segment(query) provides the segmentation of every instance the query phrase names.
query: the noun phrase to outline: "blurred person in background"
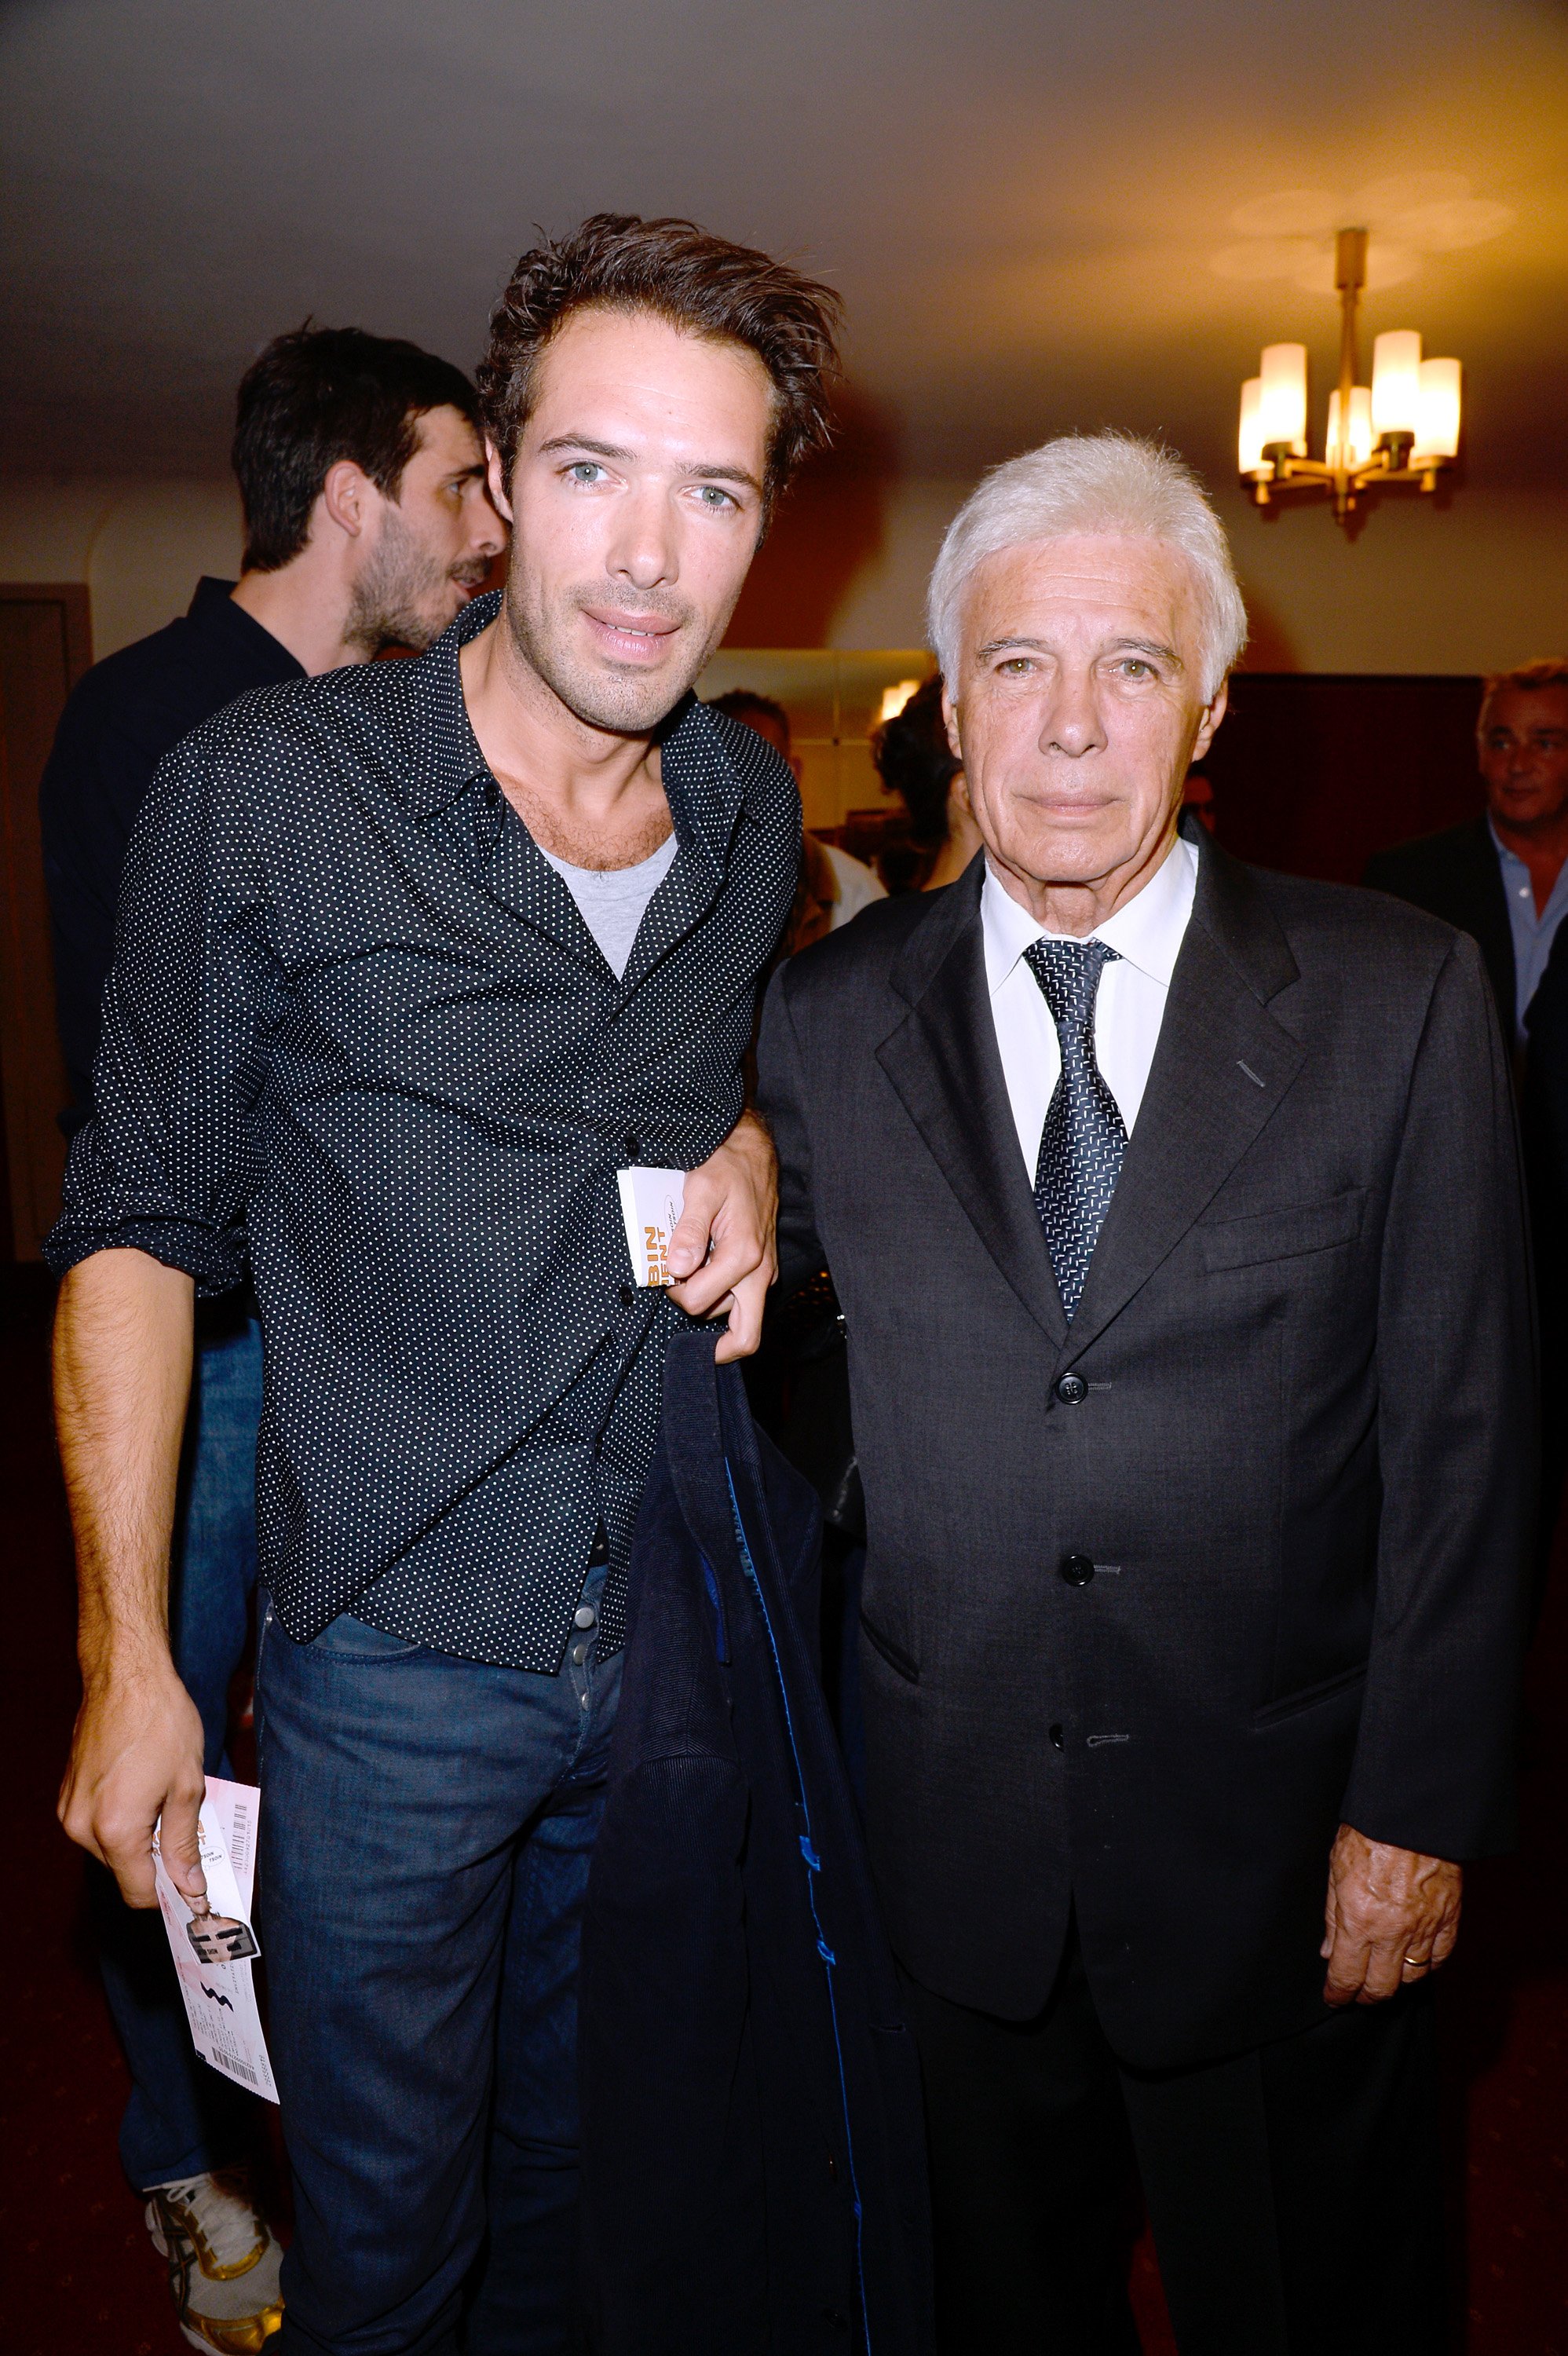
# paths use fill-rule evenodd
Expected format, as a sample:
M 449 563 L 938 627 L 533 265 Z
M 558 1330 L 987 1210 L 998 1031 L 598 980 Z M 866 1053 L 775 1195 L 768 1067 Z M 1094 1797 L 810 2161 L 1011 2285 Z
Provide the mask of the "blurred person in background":
M 1486 679 L 1477 733 L 1478 766 L 1487 800 L 1484 813 L 1454 827 L 1375 854 L 1366 864 L 1363 884 L 1415 905 L 1472 935 L 1482 950 L 1506 1037 L 1518 1054 L 1525 1044 L 1525 1015 L 1546 969 L 1568 897 L 1568 661 L 1549 658 Z
M 981 845 L 962 764 L 952 749 L 943 714 L 943 681 L 939 676 L 924 681 L 896 715 L 878 726 L 870 740 L 871 756 L 885 791 L 900 798 L 908 815 L 908 838 L 921 856 L 905 888 L 933 892 L 955 881 L 965 872 Z
M 507 535 L 487 494 L 475 388 L 458 369 L 405 341 L 310 327 L 279 337 L 257 358 L 240 385 L 232 459 L 244 509 L 245 546 L 239 583 L 202 578 L 186 616 L 93 666 L 69 698 L 41 785 L 41 819 L 70 1133 L 91 1118 L 93 1066 L 127 842 L 159 761 L 181 738 L 247 691 L 367 661 L 390 645 L 421 648 L 436 638 L 480 585 Z M 253 2135 L 250 2099 L 196 2055 L 159 1916 L 127 1908 L 108 1872 L 90 1867 L 105 1992 L 133 2079 L 119 2148 L 156 2247 L 167 2258 L 181 2328 L 193 2344 L 222 2351 L 251 2351 L 278 2326 L 280 2250 L 255 2202 L 243 2159 Z M 175 1665 L 200 1715 L 207 1772 L 223 1772 L 229 1688 L 246 1648 L 256 1569 L 255 1456 L 261 1398 L 261 1333 L 249 1286 L 200 1310 L 173 1555 L 168 1624 Z
M 864 907 L 887 895 L 883 885 L 870 867 L 807 830 L 803 834 L 801 881 L 782 944 L 783 954 L 790 955 L 851 920 Z M 751 728 L 782 755 L 800 782 L 802 765 L 793 751 L 791 726 L 786 710 L 776 700 L 741 687 L 715 698 L 710 707 Z
M 1195 767 L 1189 771 L 1184 788 L 1181 809 L 1183 816 L 1189 814 L 1210 834 L 1215 833 L 1217 826 L 1216 798 L 1212 783 L 1205 769 Z
M 1541 1478 L 1536 1561 L 1536 1605 L 1539 1610 L 1568 1462 L 1568 933 L 1563 927 L 1568 893 L 1568 659 L 1548 657 L 1487 677 L 1477 724 L 1477 760 L 1487 802 L 1481 816 L 1376 855 L 1367 863 L 1363 883 L 1424 909 L 1469 933 L 1481 948 L 1519 1084 L 1541 1346 Z

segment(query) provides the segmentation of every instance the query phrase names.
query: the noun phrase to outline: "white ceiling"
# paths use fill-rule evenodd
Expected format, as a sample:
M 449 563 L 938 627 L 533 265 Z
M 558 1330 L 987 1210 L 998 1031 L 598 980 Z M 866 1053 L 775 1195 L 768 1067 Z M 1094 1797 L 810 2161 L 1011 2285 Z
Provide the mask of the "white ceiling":
M 9 0 L 0 25 L 0 198 L 7 225 L 0 312 L 6 470 L 218 473 L 223 466 L 233 380 L 261 342 L 304 316 L 407 334 L 471 365 L 490 304 L 536 222 L 559 231 L 592 209 L 679 212 L 801 259 L 843 290 L 864 445 L 914 472 L 963 474 L 1054 430 L 1111 423 L 1160 431 L 1215 475 L 1231 471 L 1235 388 L 1265 339 L 1309 340 L 1320 407 L 1333 362 L 1336 313 L 1323 262 L 1337 221 L 1371 218 L 1375 272 L 1366 326 L 1413 325 L 1467 366 L 1470 479 L 1526 486 L 1558 480 L 1568 352 L 1568 17 L 1548 0 L 576 0 L 569 6 L 467 0 Z

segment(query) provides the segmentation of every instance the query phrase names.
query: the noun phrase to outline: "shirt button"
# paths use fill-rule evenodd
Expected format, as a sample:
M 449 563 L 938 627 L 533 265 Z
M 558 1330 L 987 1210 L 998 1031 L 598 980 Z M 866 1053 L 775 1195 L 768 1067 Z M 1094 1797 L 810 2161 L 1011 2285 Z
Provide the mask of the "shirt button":
M 1085 1587 L 1094 1578 L 1095 1567 L 1091 1558 L 1080 1553 L 1072 1553 L 1063 1557 L 1059 1565 L 1059 1574 L 1064 1582 L 1074 1588 Z
M 1061 1723 L 1053 1723 L 1049 1730 L 1050 1741 L 1054 1749 L 1061 1751 L 1065 1749 L 1064 1729 Z
M 1088 1386 L 1083 1377 L 1075 1373 L 1063 1374 L 1055 1386 L 1055 1395 L 1059 1402 L 1064 1405 L 1074 1405 L 1082 1402 L 1087 1396 Z
M 581 1605 L 574 1612 L 574 1623 L 577 1628 L 586 1630 L 592 1628 L 596 1622 L 596 1612 L 592 1607 Z
M 636 1298 L 637 1287 L 630 1281 L 624 1281 L 620 1287 L 620 1300 L 622 1304 L 627 1306 L 632 1305 Z
M 574 1665 L 581 1666 L 586 1660 L 587 1647 L 585 1644 L 580 1644 L 573 1646 L 571 1650 L 571 1659 Z
M 628 1132 L 623 1140 L 624 1151 L 634 1162 L 639 1158 L 641 1150 L 640 1138 L 634 1132 Z

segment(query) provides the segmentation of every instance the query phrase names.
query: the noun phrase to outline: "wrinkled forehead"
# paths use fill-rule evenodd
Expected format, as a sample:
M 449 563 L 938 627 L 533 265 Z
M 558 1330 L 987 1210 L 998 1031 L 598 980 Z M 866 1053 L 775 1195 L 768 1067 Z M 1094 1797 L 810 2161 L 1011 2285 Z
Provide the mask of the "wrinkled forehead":
M 1181 549 L 1154 537 L 1126 534 L 1081 534 L 1019 541 L 984 557 L 968 578 L 961 605 L 964 638 L 971 650 L 1000 637 L 1018 636 L 1077 642 L 1122 634 L 1130 626 L 1186 643 L 1195 639 L 1198 626 L 1197 579 L 1190 561 Z

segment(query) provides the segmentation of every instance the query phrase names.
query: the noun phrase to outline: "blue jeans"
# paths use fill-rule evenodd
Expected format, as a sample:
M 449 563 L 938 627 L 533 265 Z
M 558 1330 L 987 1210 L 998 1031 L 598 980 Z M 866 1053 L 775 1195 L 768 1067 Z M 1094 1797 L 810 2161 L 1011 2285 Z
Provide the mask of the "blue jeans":
M 255 1454 L 261 1400 L 261 1345 L 259 1322 L 251 1317 L 197 1351 L 171 1574 L 170 1635 L 175 1665 L 202 1716 L 208 1772 L 223 1772 L 229 1687 L 246 1648 L 250 1599 L 256 1581 Z M 121 2160 L 137 2190 L 231 2164 L 247 2147 L 251 2100 L 204 2062 L 194 2051 L 159 1912 L 127 1909 L 110 1874 L 93 1866 L 89 1879 L 105 1993 L 133 2084 L 120 2133 Z
M 598 1821 L 622 1660 L 595 1663 L 593 1635 L 575 1636 L 557 1676 L 460 1661 L 342 1616 L 309 1644 L 293 1644 L 268 1604 L 258 1653 L 258 1734 L 261 1784 L 261 1926 L 271 2003 L 272 2051 L 295 2194 L 295 2236 L 284 2262 L 283 2356 L 441 2356 L 463 2344 L 475 2356 L 539 2356 L 575 2346 L 577 2138 L 576 1972 L 582 1902 Z M 580 1608 L 597 1613 L 603 1567 L 589 1571 Z

